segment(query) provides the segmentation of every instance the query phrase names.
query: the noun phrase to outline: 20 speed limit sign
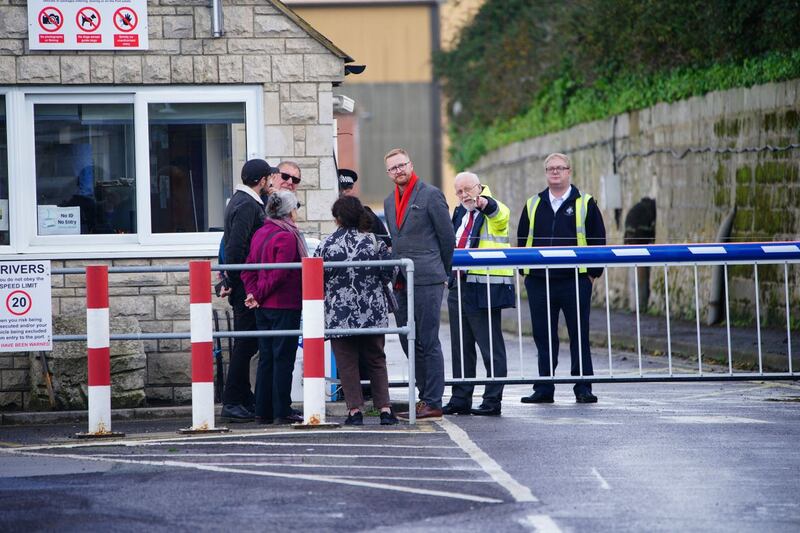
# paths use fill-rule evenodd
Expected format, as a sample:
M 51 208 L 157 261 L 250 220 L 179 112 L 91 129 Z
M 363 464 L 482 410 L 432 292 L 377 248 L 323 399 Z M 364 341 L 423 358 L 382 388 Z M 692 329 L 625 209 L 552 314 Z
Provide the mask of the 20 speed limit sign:
M 49 261 L 15 261 L 13 262 L 0 262 L 0 352 L 43 351 L 52 349 L 51 274 Z

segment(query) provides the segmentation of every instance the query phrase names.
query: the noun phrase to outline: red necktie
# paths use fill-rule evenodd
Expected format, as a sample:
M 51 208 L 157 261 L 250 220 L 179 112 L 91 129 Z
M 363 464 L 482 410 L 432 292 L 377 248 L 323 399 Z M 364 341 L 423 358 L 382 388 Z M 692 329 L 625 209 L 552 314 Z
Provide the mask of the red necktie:
M 457 245 L 457 248 L 465 248 L 467 244 L 473 226 L 475 211 L 469 211 L 469 219 L 465 228 L 461 236 Z

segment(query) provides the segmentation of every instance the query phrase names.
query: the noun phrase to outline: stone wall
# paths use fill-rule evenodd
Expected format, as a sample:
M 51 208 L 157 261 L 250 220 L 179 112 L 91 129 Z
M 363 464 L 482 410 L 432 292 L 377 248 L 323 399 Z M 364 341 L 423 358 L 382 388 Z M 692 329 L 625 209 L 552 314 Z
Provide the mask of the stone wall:
M 596 197 L 603 211 L 610 245 L 623 243 L 624 216 L 644 195 L 657 199 L 656 243 L 715 242 L 723 220 L 736 208 L 731 241 L 769 241 L 798 240 L 800 225 L 800 149 L 769 150 L 800 143 L 800 79 L 787 82 L 711 93 L 671 104 L 662 104 L 506 146 L 483 157 L 473 168 L 511 208 L 513 233 L 526 199 L 546 187 L 542 166 L 545 155 L 555 151 L 568 153 L 573 160 L 573 184 Z M 785 302 L 782 266 L 759 267 L 762 323 L 786 327 Z M 730 269 L 730 281 L 732 321 L 753 323 L 755 302 L 752 266 L 735 266 Z M 694 284 L 691 268 L 670 268 L 669 275 L 671 313 L 694 318 Z M 622 208 L 619 225 L 603 194 L 601 176 L 613 173 L 615 154 L 622 185 Z M 609 275 L 612 306 L 629 306 L 628 271 L 614 268 Z M 800 330 L 800 265 L 789 266 L 789 281 L 792 323 Z M 650 312 L 664 313 L 664 268 L 654 268 L 650 280 L 651 291 Z M 706 318 L 710 291 L 711 267 L 699 268 L 702 316 Z M 605 297 L 602 287 L 594 293 L 599 303 Z
M 188 273 L 149 272 L 145 273 L 109 273 L 109 306 L 112 323 L 111 333 L 123 333 L 113 328 L 114 319 L 138 322 L 138 328 L 144 333 L 190 332 Z M 142 341 L 146 357 L 145 392 L 148 402 L 183 403 L 191 400 L 190 340 L 163 339 Z M 42 403 L 31 395 L 31 383 L 35 384 L 33 391 L 38 389 L 38 377 L 31 375 L 29 358 L 27 353 L 0 353 L 0 407 L 33 407 Z M 54 316 L 80 318 L 70 323 L 82 325 L 74 331 L 57 331 L 64 334 L 85 334 L 86 294 L 85 275 L 52 274 L 52 307 Z M 51 267 L 81 267 L 91 264 L 105 264 L 109 266 L 141 266 L 188 265 L 185 259 L 121 259 L 102 261 L 53 261 Z M 213 304 L 223 318 L 220 329 L 225 329 L 224 314 L 229 307 L 226 300 L 214 297 Z M 216 274 L 212 272 L 212 283 Z M 34 373 L 41 371 L 36 367 Z

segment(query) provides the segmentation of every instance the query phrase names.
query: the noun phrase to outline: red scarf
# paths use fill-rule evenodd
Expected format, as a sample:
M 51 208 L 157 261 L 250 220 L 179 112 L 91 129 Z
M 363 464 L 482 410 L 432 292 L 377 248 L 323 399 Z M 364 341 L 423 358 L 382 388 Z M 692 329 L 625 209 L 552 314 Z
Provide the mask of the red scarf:
M 409 203 L 412 191 L 418 180 L 418 176 L 413 171 L 411 177 L 405 189 L 404 193 L 401 194 L 398 186 L 396 186 L 394 194 L 395 198 L 396 220 L 397 228 L 400 229 L 401 227 L 404 215 Z

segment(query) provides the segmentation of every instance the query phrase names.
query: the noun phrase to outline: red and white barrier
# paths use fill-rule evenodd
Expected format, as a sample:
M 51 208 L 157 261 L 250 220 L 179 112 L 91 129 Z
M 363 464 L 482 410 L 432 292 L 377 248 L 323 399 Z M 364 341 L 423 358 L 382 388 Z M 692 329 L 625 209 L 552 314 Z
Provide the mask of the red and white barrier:
M 324 311 L 323 262 L 322 258 L 307 258 L 302 258 L 302 313 L 303 359 L 304 376 L 303 389 L 304 425 L 313 426 L 325 424 L 325 373 L 324 334 L 325 320 Z
M 189 261 L 190 305 L 191 368 L 192 376 L 192 415 L 193 423 L 190 431 L 209 431 L 215 429 L 214 390 L 212 307 L 211 300 L 211 266 L 209 261 Z
M 88 435 L 111 434 L 110 352 L 108 277 L 108 267 L 104 265 L 86 266 L 87 338 L 88 381 Z

